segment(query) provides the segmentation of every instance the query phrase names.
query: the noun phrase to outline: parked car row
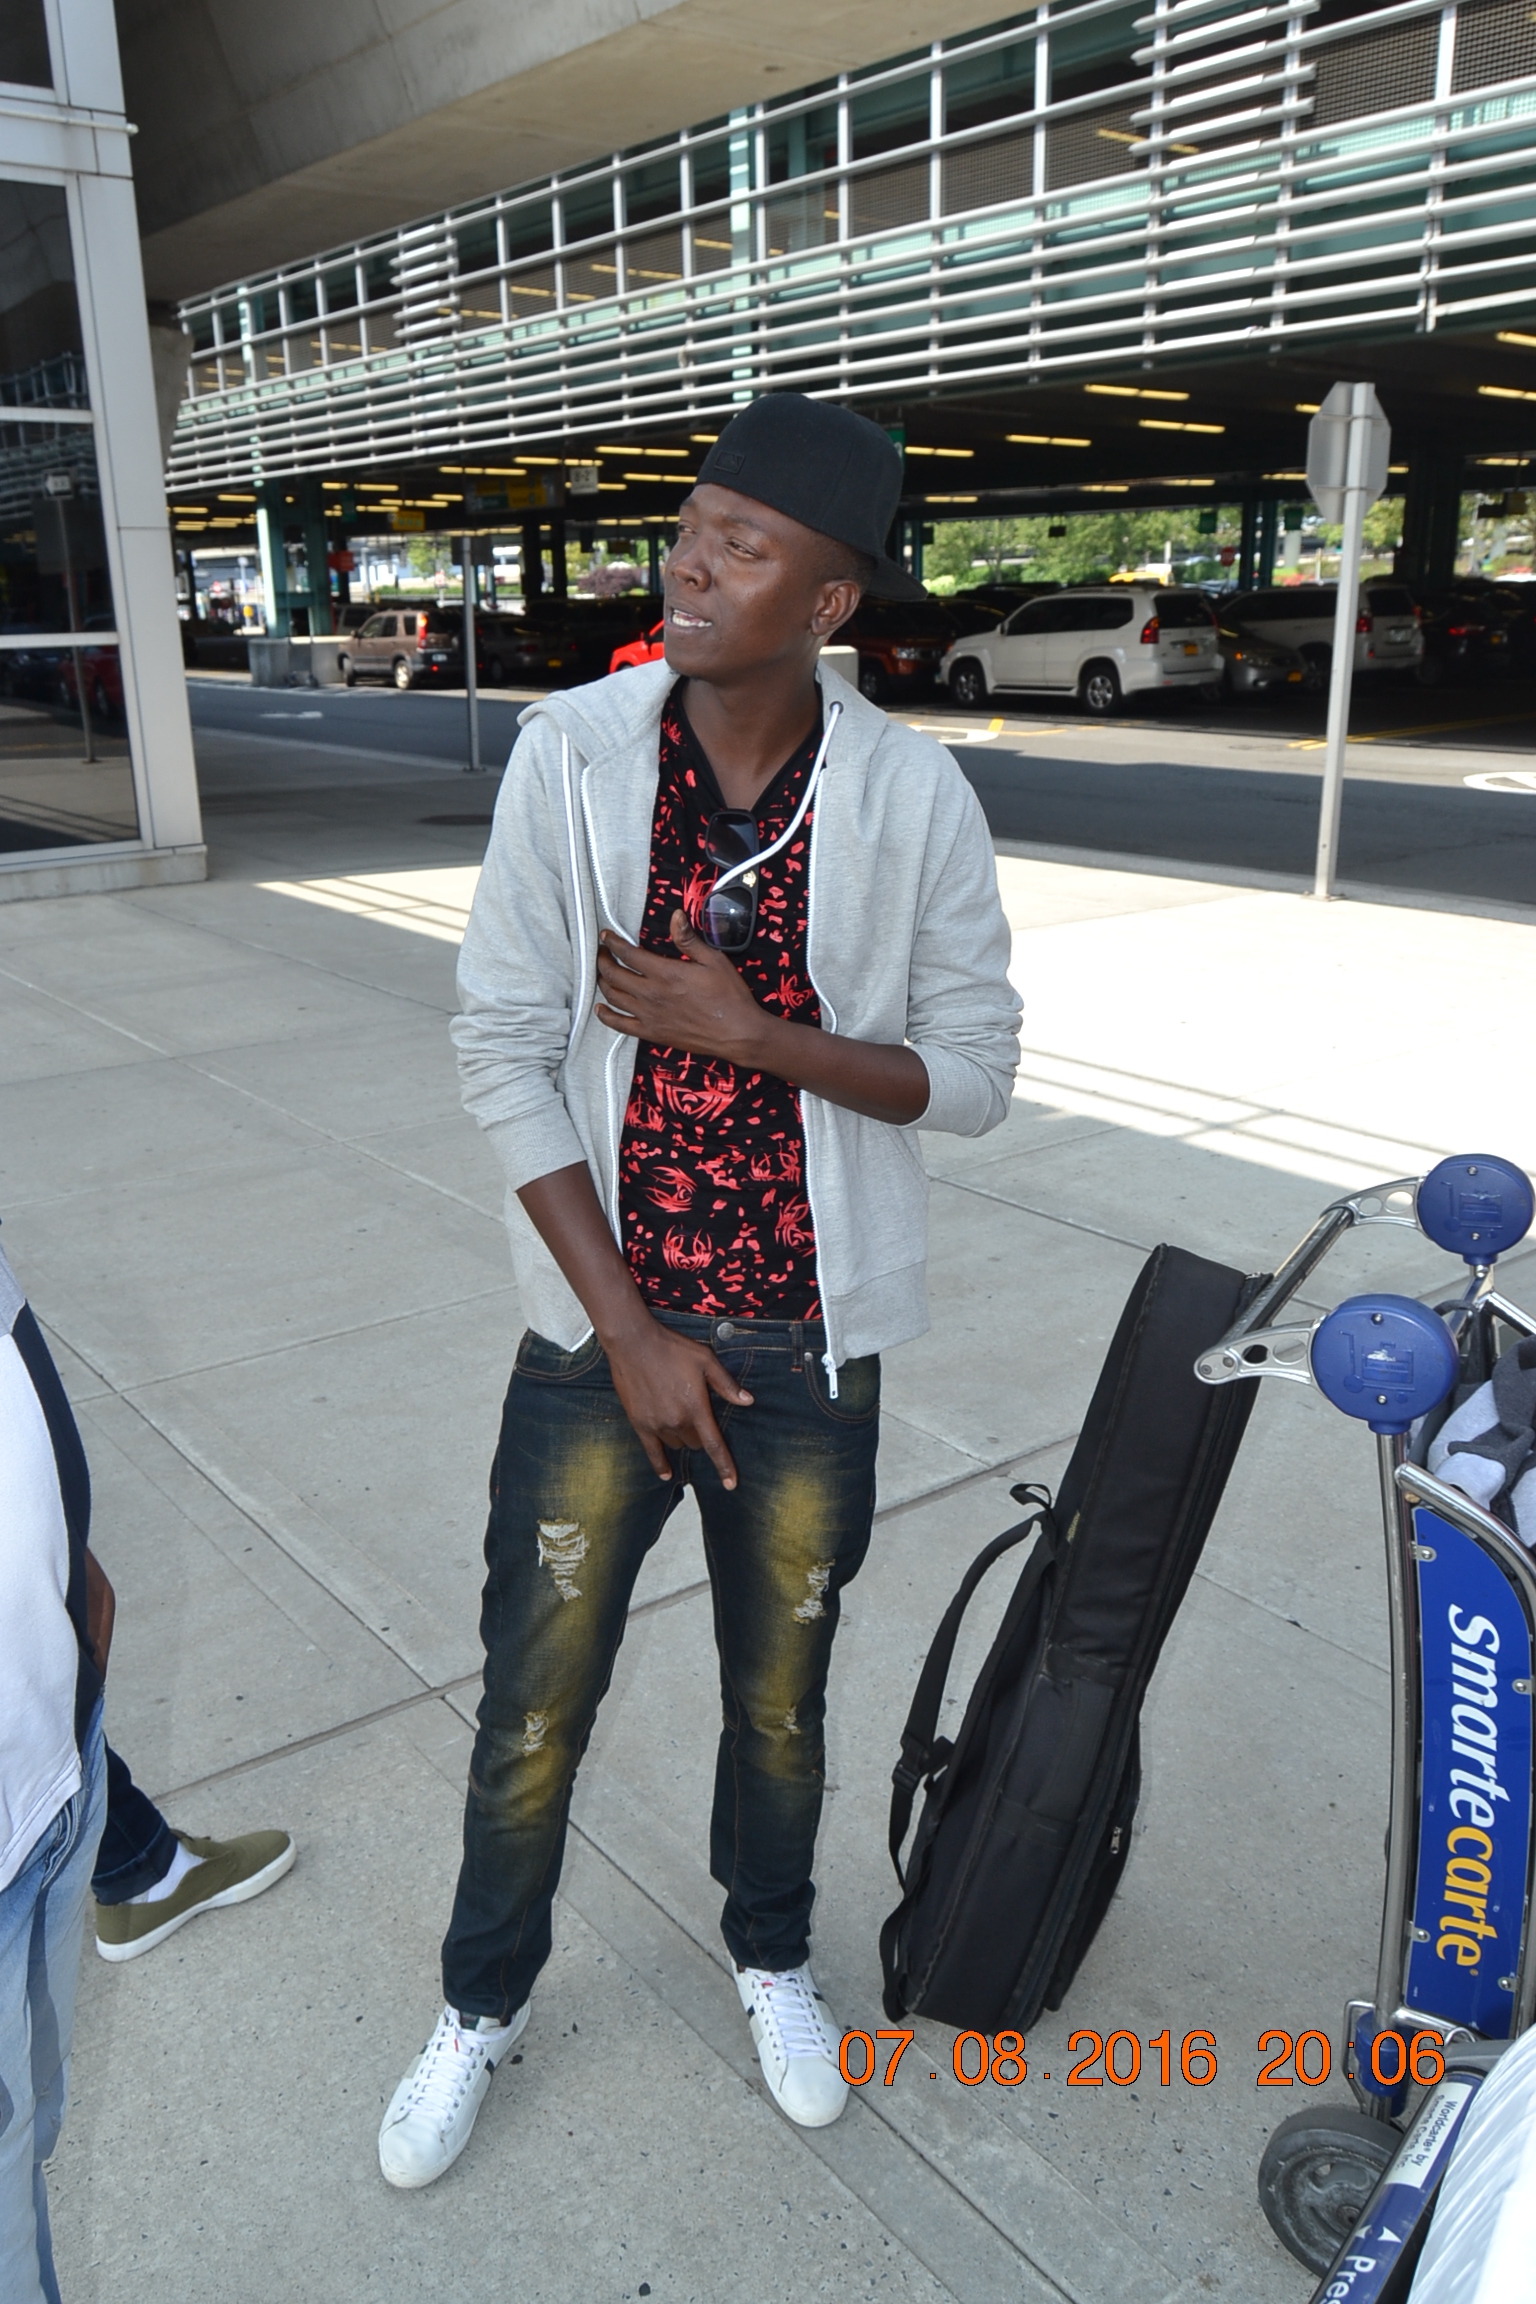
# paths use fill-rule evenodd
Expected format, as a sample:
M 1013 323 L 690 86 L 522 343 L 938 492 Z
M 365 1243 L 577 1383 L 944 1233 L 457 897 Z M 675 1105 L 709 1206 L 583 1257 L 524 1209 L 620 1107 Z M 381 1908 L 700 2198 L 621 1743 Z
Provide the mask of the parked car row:
M 486 609 L 475 616 L 476 678 L 486 685 L 566 686 L 598 678 L 609 669 L 613 650 L 655 619 L 655 600 L 640 593 L 603 600 L 565 599 L 545 595 L 526 602 L 518 614 Z M 459 605 L 393 605 L 370 613 L 345 634 L 337 664 L 347 685 L 376 678 L 402 689 L 433 683 L 464 685 L 464 618 Z
M 1292 691 L 1311 695 L 1326 692 L 1331 672 L 1337 590 L 1327 585 L 1274 586 L 1244 591 L 1140 582 L 1074 586 L 989 584 L 951 598 L 898 602 L 866 598 L 837 638 L 858 651 L 860 688 L 874 702 L 899 705 L 940 689 L 965 709 L 978 709 L 994 694 L 1071 693 L 1092 713 L 1112 713 L 1125 697 L 1162 690 L 1191 692 L 1211 702 Z M 1536 676 L 1536 588 L 1466 578 L 1440 592 L 1418 592 L 1396 579 L 1369 579 L 1361 589 L 1354 639 L 1355 677 L 1415 675 L 1427 683 L 1504 671 Z M 534 598 L 514 614 L 490 609 L 476 616 L 477 676 L 486 685 L 568 686 L 660 657 L 664 635 L 653 596 L 632 593 L 607 600 Z M 376 678 L 402 687 L 463 684 L 463 618 L 458 606 L 393 605 L 349 611 L 340 667 L 347 682 Z

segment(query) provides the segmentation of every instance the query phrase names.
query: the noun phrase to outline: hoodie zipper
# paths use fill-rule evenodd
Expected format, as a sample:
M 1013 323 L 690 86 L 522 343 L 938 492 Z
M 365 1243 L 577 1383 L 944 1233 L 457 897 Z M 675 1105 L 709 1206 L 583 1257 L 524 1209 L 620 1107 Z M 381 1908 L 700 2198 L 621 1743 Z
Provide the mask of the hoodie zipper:
M 830 1300 L 822 1280 L 822 1232 L 817 1214 L 812 1179 L 813 1164 L 809 1131 L 805 1129 L 802 1105 L 802 1132 L 805 1150 L 805 1178 L 807 1201 L 816 1242 L 817 1282 L 827 1346 L 821 1358 L 830 1400 L 837 1400 L 839 1393 Z M 816 980 L 811 962 L 817 881 L 816 864 L 821 818 L 819 810 L 812 815 L 807 892 L 806 973 L 816 994 L 826 1028 L 836 1032 L 836 1011 Z M 823 748 L 824 757 L 829 748 L 831 736 L 843 707 L 834 702 Z

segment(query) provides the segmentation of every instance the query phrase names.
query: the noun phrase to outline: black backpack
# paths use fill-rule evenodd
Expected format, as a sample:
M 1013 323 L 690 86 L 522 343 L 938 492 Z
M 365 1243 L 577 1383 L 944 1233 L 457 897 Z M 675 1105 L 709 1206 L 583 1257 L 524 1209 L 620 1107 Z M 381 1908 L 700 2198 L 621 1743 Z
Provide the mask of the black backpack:
M 1193 1375 L 1193 1361 L 1226 1331 L 1262 1283 L 1174 1247 L 1155 1249 L 1128 1299 L 1057 1499 L 1030 1485 L 1011 1490 L 1028 1515 L 989 1544 L 969 1569 L 939 1629 L 918 1682 L 893 1779 L 889 1845 L 904 1895 L 880 1933 L 885 2012 L 894 2020 L 915 2012 L 967 2029 L 1028 2028 L 1043 2007 L 1058 2007 L 1107 1910 L 1127 1857 L 1140 1784 L 1138 1722 L 1146 1687 L 1209 1530 L 1252 1406 L 1256 1382 L 1206 1388 Z M 963 1611 L 990 1565 L 1033 1533 L 1036 1538 L 953 1743 L 934 1732 Z M 900 1855 L 919 1782 L 927 1793 L 905 1876 Z

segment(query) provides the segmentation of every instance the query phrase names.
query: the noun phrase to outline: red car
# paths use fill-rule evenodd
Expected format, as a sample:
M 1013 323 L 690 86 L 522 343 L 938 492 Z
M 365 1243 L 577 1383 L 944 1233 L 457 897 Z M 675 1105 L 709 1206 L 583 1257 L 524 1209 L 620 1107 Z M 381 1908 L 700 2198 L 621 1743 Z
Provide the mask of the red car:
M 660 660 L 664 654 L 664 618 L 639 638 L 613 649 L 609 666 L 610 673 Z

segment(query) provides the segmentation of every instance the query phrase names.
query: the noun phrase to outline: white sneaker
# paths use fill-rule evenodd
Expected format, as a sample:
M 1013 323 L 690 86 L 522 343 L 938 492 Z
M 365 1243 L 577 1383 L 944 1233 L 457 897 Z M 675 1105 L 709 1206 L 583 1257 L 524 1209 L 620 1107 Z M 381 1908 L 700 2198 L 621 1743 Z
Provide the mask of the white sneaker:
M 749 2018 L 760 2065 L 775 2103 L 798 2125 L 813 2128 L 832 2124 L 842 2112 L 849 2092 L 839 2065 L 840 2036 L 833 2026 L 808 1964 L 783 1972 L 737 1967 L 737 1991 Z
M 461 2022 L 456 2012 L 446 2006 L 424 2051 L 398 2087 L 385 2114 L 379 2134 L 379 2161 L 384 2178 L 396 2188 L 418 2188 L 430 2184 L 449 2168 L 466 2146 L 495 2068 L 526 2027 L 530 2007 L 527 2002 L 504 2027 L 485 2017 Z

